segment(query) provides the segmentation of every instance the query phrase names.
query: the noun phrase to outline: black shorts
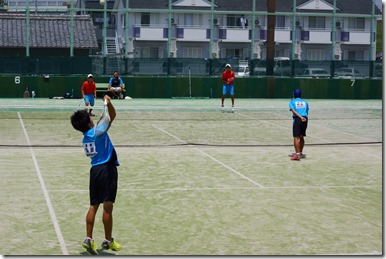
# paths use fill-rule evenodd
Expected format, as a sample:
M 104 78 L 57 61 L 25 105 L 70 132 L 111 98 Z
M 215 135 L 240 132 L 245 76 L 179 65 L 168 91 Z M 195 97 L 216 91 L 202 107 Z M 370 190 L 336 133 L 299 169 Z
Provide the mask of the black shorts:
M 117 190 L 118 175 L 117 168 L 114 164 L 110 163 L 94 166 L 90 170 L 90 180 L 89 184 L 90 200 L 90 205 L 96 205 L 105 202 L 109 201 L 114 203 L 116 198 Z
M 299 117 L 294 117 L 293 120 L 293 137 L 306 136 L 306 131 L 308 123 L 308 119 L 309 118 L 305 117 L 307 119 L 304 123 Z

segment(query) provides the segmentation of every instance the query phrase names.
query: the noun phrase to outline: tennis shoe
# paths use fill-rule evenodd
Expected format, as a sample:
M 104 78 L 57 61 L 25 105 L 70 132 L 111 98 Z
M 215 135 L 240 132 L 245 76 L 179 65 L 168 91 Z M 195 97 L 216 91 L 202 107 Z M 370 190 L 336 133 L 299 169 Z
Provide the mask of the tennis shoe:
M 84 247 L 89 255 L 98 255 L 98 253 L 95 246 L 94 240 L 90 239 L 91 238 L 86 238 L 83 243 L 82 246 L 83 247 Z
M 101 245 L 103 249 L 108 249 L 106 250 L 110 249 L 114 251 L 118 251 L 121 250 L 122 246 L 118 243 L 112 239 L 112 241 L 104 240 Z
M 301 152 L 299 156 L 301 159 L 306 158 L 308 157 L 304 154 L 302 153 Z
M 225 110 L 224 106 L 221 107 L 221 112 L 224 112 Z
M 295 160 L 298 161 L 300 160 L 300 154 L 295 153 L 291 158 L 291 160 Z
M 235 111 L 234 107 L 232 105 L 232 109 L 231 112 L 234 113 Z

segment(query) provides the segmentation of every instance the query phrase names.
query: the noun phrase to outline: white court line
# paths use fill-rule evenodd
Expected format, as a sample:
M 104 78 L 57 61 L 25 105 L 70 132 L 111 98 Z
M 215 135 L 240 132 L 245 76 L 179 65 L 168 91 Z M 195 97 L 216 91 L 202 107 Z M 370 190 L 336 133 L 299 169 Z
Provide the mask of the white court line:
M 276 189 L 341 189 L 346 189 L 363 188 L 372 189 L 379 188 L 383 188 L 383 186 L 369 185 L 367 186 L 271 186 L 262 188 L 250 187 L 228 187 L 220 188 L 222 187 L 215 188 L 217 187 L 211 188 L 206 187 L 200 188 L 128 188 L 130 189 L 124 188 L 120 188 L 119 191 L 127 191 L 132 192 L 139 191 L 137 192 L 146 191 L 208 191 L 215 190 L 219 191 L 224 190 L 260 190 L 265 189 L 263 190 Z M 88 192 L 88 188 L 83 190 L 47 190 L 50 192 L 64 192 L 68 193 L 70 192 L 79 193 Z
M 197 151 L 203 154 L 224 167 L 236 174 L 250 182 L 259 187 L 264 188 L 264 186 L 254 181 L 248 177 L 244 175 L 230 167 L 218 160 L 211 156 L 205 152 L 197 148 L 193 148 Z M 184 144 L 188 144 L 187 142 L 182 140 L 176 136 L 170 133 L 163 129 L 156 126 L 157 125 L 152 125 L 152 126 L 168 135 Z
M 350 147 L 345 146 L 344 148 L 350 149 L 355 151 L 358 152 L 371 156 L 375 158 L 383 160 L 382 159 L 382 157 L 379 157 L 367 152 L 364 152 L 358 149 Z M 291 130 L 293 129 L 289 127 L 287 127 L 280 125 L 264 120 L 259 120 L 272 125 L 279 127 Z M 309 137 L 321 140 L 322 141 L 329 143 L 334 143 L 334 142 L 318 137 L 317 137 L 313 135 L 306 135 Z M 255 119 L 258 120 L 257 118 L 243 114 L 237 112 L 238 115 L 246 117 L 251 119 Z M 335 130 L 340 132 L 342 131 L 337 130 Z M 319 125 L 315 124 L 318 126 L 321 126 Z M 345 133 L 346 132 L 341 132 L 343 133 Z M 330 129 L 332 128 L 327 128 Z
M 330 127 L 320 125 L 318 122 L 313 121 L 312 124 L 317 126 L 323 128 L 333 131 L 334 131 L 351 136 L 359 138 L 357 137 L 359 137 L 367 141 L 373 141 L 373 140 L 366 137 L 359 136 L 351 133 L 345 132 L 340 130 L 334 129 Z M 272 114 L 276 116 L 280 116 L 283 119 L 288 119 L 288 117 L 283 116 L 283 115 L 270 112 L 270 114 Z
M 51 218 L 53 224 L 60 244 L 63 255 L 67 255 L 69 254 L 63 237 L 54 210 L 51 202 L 40 170 L 34 151 L 31 146 L 29 148 L 33 161 L 37 174 L 46 202 Z M 18 116 L 25 136 L 28 145 L 30 146 L 31 144 L 30 140 L 25 127 L 23 121 L 21 117 L 20 112 L 18 112 Z

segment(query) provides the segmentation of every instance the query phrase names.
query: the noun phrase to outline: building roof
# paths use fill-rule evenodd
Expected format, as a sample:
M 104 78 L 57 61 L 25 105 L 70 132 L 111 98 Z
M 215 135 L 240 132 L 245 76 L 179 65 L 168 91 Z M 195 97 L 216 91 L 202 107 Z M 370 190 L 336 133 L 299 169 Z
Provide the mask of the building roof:
M 371 14 L 372 6 L 372 0 L 336 0 L 337 9 L 340 9 L 336 13 L 359 14 Z M 214 10 L 219 11 L 251 11 L 253 7 L 253 0 L 214 0 L 215 7 Z M 130 8 L 137 9 L 168 9 L 169 0 L 130 0 L 129 4 Z M 292 12 L 293 1 L 289 0 L 276 0 L 276 12 Z M 267 0 L 256 0 L 256 11 L 267 11 Z M 315 0 L 296 0 L 297 6 Z M 316 0 L 323 2 L 333 5 L 333 0 Z M 186 9 L 204 9 L 201 7 L 187 6 Z M 375 14 L 380 16 L 381 12 L 376 5 L 375 10 Z M 177 2 L 181 0 L 172 0 L 172 4 Z M 126 2 L 125 0 L 121 0 L 125 7 Z M 179 9 L 183 7 L 174 7 L 172 8 Z M 314 11 L 316 10 L 308 10 L 308 12 Z M 211 0 L 207 0 L 207 2 L 211 2 Z M 201 0 L 194 0 L 197 2 Z
M 43 15 L 29 14 L 30 21 L 29 46 L 32 48 L 70 48 L 70 31 L 71 23 L 69 15 Z M 25 14 L 10 14 L 0 13 L 0 47 L 26 47 L 26 18 Z M 74 17 L 74 28 L 73 47 L 79 49 L 83 49 L 98 48 L 95 30 L 91 18 L 87 15 L 79 15 Z

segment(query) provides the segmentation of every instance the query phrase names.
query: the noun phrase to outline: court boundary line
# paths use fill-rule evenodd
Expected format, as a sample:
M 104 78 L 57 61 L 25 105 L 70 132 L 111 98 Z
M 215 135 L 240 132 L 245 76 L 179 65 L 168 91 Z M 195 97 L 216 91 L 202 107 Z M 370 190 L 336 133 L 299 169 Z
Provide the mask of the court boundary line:
M 192 148 L 211 159 L 212 160 L 221 165 L 232 172 L 236 174 L 255 185 L 261 188 L 264 188 L 264 186 L 260 184 L 246 176 L 236 170 L 232 168 L 220 161 L 203 151 L 197 148 L 192 146 Z M 187 142 L 182 140 L 176 136 L 161 128 L 153 124 L 152 126 L 164 133 L 177 140 L 185 144 L 189 144 Z
M 219 191 L 224 190 L 255 190 L 268 189 L 266 190 L 273 189 L 340 189 L 338 188 L 344 189 L 365 188 L 369 189 L 382 188 L 383 186 L 370 185 L 364 186 L 354 186 L 356 185 L 348 186 L 331 186 L 325 185 L 323 186 L 271 186 L 262 188 L 250 187 L 226 187 L 222 188 L 220 187 L 216 188 L 216 187 L 212 188 L 208 187 L 196 188 L 130 188 L 119 188 L 119 191 L 136 191 L 140 192 L 151 191 L 208 191 L 215 190 Z M 73 192 L 75 193 L 88 192 L 88 188 L 83 190 L 48 190 L 48 192 Z
M 367 152 L 364 152 L 360 150 L 345 146 L 342 147 L 347 149 L 354 150 L 363 154 L 365 154 L 369 156 L 374 157 L 374 158 L 382 160 L 384 158 L 376 156 L 371 154 Z M 264 120 L 259 120 L 277 127 L 285 128 L 286 129 L 292 130 L 292 128 L 283 126 L 281 125 L 270 122 L 268 122 Z M 311 135 L 306 135 L 309 137 L 317 139 L 324 141 L 328 143 L 334 143 L 334 142 L 318 137 Z M 238 115 L 243 116 L 248 118 L 252 118 L 256 119 L 257 118 L 240 113 L 237 112 Z M 320 125 L 316 124 L 318 127 L 322 127 Z M 339 132 L 341 132 L 338 130 L 334 130 Z M 346 132 L 342 132 L 340 133 L 344 133 Z M 308 144 L 304 145 L 307 146 L 307 145 Z
M 43 193 L 51 218 L 57 237 L 59 241 L 60 245 L 63 255 L 69 255 L 60 227 L 54 210 L 47 189 L 43 178 L 41 172 L 36 156 L 32 147 L 29 147 L 29 149 L 34 165 L 40 184 Z M 28 134 L 21 116 L 20 112 L 18 112 L 18 116 L 22 127 L 27 144 L 31 145 L 31 143 Z
M 319 122 L 321 120 L 313 120 L 313 124 L 319 127 L 324 128 L 329 130 L 334 131 L 351 136 L 364 139 L 365 140 L 368 142 L 375 142 L 375 141 L 367 137 L 364 137 L 356 135 L 352 133 L 346 132 L 340 130 L 334 129 L 330 127 L 320 125 Z M 280 120 L 288 119 L 288 117 L 284 117 L 284 115 L 276 113 L 270 112 L 272 114 L 280 117 Z M 363 141 L 361 142 L 366 142 L 364 141 Z M 379 142 L 378 140 L 377 142 Z

